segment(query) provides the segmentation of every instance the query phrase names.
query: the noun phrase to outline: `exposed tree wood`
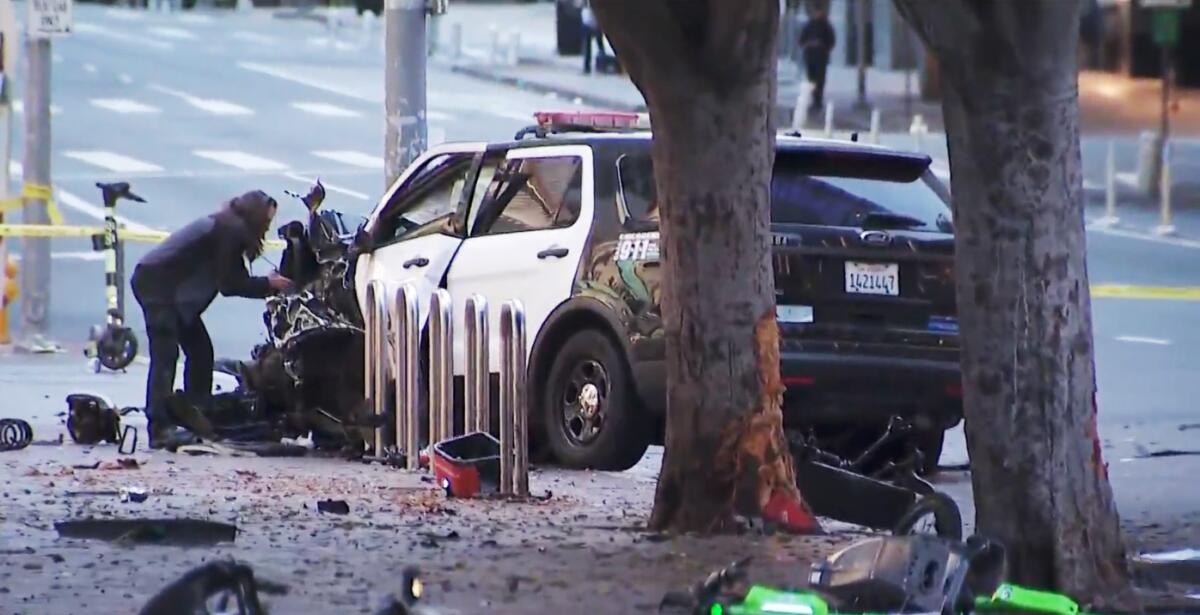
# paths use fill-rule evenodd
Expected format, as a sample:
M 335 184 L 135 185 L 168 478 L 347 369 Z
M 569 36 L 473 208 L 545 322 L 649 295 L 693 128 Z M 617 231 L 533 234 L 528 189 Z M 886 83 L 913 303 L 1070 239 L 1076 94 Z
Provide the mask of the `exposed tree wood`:
M 594 0 L 596 16 L 622 62 L 646 100 L 654 130 L 653 155 L 661 223 L 660 249 L 664 265 L 662 306 L 667 350 L 668 406 L 666 453 L 650 525 L 659 529 L 710 532 L 732 529 L 736 516 L 758 517 L 773 494 L 800 500 L 782 428 L 778 333 L 774 318 L 774 284 L 769 241 L 769 186 L 774 157 L 775 47 L 780 11 L 776 0 L 733 2 L 682 0 Z
M 1079 145 L 1076 43 L 1080 2 L 973 2 L 965 0 L 895 0 L 898 7 L 939 59 L 955 203 L 957 295 L 961 336 L 967 436 L 979 531 L 1005 543 L 1015 582 L 1063 590 L 1091 604 L 1130 606 L 1129 575 L 1117 514 L 1096 429 L 1096 385 Z

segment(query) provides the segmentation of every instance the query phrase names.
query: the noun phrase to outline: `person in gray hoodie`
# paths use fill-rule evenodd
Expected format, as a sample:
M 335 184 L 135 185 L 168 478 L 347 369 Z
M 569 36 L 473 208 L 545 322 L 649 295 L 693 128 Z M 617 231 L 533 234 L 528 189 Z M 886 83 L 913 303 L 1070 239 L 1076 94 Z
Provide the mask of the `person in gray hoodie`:
M 177 430 L 167 410 L 167 402 L 172 393 L 180 348 L 185 353 L 184 394 L 189 401 L 204 409 L 210 401 L 214 358 L 212 343 L 201 316 L 218 294 L 262 299 L 273 293 L 288 291 L 292 286 L 291 281 L 275 272 L 265 277 L 250 276 L 245 263 L 261 256 L 267 234 L 278 208 L 276 201 L 261 190 L 254 190 L 227 201 L 219 211 L 194 221 L 174 232 L 139 261 L 130 280 L 133 293 L 143 311 L 149 348 L 150 362 L 146 393 L 146 411 L 151 448 L 160 448 L 192 436 Z

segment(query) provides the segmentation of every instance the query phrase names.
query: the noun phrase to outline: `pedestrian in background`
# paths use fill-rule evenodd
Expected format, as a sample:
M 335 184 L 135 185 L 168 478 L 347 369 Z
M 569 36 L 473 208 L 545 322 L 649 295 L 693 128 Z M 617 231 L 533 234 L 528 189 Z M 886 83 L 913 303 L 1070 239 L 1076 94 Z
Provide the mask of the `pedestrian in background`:
M 591 74 L 593 66 L 593 41 L 598 47 L 598 53 L 596 57 L 596 65 L 599 69 L 602 60 L 608 57 L 604 42 L 604 37 L 597 22 L 589 0 L 584 0 L 581 10 L 581 18 L 583 29 L 583 38 L 584 44 L 583 55 L 584 61 L 583 74 Z
M 810 18 L 801 31 L 799 37 L 799 44 L 802 49 L 808 80 L 813 86 L 813 92 L 810 111 L 819 109 L 824 106 L 823 100 L 827 69 L 836 40 L 835 32 L 829 21 L 824 8 L 817 8 L 811 14 Z
M 172 395 L 180 347 L 185 354 L 184 393 L 189 402 L 203 409 L 210 403 L 214 362 L 212 342 L 201 317 L 217 295 L 262 298 L 291 288 L 291 281 L 275 272 L 265 277 L 250 277 L 245 263 L 261 256 L 266 236 L 277 210 L 277 202 L 259 189 L 229 200 L 218 212 L 199 219 L 174 232 L 139 261 L 130 280 L 133 293 L 143 311 L 149 347 L 150 361 L 146 393 L 146 412 L 151 448 L 162 448 L 180 440 L 193 438 L 191 433 L 177 431 L 167 409 L 167 400 Z

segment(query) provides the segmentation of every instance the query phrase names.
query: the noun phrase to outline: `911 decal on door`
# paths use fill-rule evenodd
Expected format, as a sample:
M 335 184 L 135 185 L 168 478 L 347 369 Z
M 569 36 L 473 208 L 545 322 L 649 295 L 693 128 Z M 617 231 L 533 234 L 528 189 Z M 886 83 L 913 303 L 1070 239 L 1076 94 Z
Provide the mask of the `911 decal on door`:
M 618 239 L 618 246 L 616 256 L 616 261 L 630 261 L 658 260 L 660 256 L 659 247 L 659 232 L 645 232 L 643 233 L 631 233 L 621 234 Z

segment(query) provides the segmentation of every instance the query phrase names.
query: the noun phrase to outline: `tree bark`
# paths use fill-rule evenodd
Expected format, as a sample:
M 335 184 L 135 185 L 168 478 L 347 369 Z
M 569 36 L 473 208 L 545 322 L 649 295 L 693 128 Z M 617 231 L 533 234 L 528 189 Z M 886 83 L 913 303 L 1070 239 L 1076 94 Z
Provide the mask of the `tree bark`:
M 944 94 L 943 107 L 949 147 L 956 232 L 957 297 L 960 323 L 967 440 L 980 532 L 1005 544 L 1014 582 L 1062 590 L 1089 604 L 1128 606 L 1132 595 L 1118 517 L 1098 438 L 1093 333 L 1087 268 L 1079 139 L 1076 49 L 1079 2 L 994 3 L 940 0 L 896 0 L 898 7 L 938 57 Z
M 774 156 L 775 45 L 780 21 L 777 0 L 755 0 L 743 3 L 682 0 L 597 0 L 594 5 L 599 22 L 647 103 L 654 133 L 652 150 L 661 218 L 660 246 L 663 265 L 663 317 L 666 336 L 668 400 L 666 451 L 650 525 L 658 529 L 710 532 L 732 529 L 736 516 L 758 517 L 770 498 L 781 493 L 802 505 L 782 428 L 782 394 L 769 236 L 769 188 Z

